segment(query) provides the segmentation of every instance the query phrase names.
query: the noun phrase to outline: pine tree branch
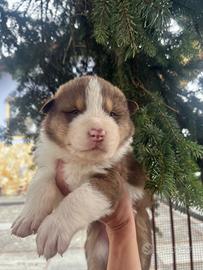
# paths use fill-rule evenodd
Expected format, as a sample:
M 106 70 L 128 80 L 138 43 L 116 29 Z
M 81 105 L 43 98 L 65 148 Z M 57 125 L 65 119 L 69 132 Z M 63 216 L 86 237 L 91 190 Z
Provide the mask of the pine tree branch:
M 137 78 L 136 77 L 137 83 L 132 77 L 131 80 L 132 83 L 135 87 L 140 89 L 145 93 L 154 99 L 155 97 L 150 91 L 146 89 L 141 81 Z M 165 103 L 162 101 L 162 104 L 172 111 L 178 114 L 179 114 L 179 111 L 178 111 Z
M 122 18 L 126 20 L 126 24 L 128 32 L 129 33 L 130 41 L 132 42 L 133 46 L 134 48 L 134 46 L 137 47 L 135 43 L 133 27 L 134 25 L 135 27 L 134 23 L 133 26 L 129 17 L 129 10 L 127 9 L 130 9 L 126 6 L 124 6 L 123 10 L 122 8 L 123 13 L 122 16 L 123 14 Z
M 73 40 L 73 38 L 74 37 L 70 36 L 69 41 L 65 49 L 63 58 L 62 62 L 64 66 L 66 60 L 67 54 Z
M 110 8 L 110 2 L 107 0 L 94 0 L 93 3 L 93 8 L 92 17 L 95 24 L 94 28 L 94 32 L 96 39 L 98 43 L 105 44 L 108 40 L 110 34 L 109 29 Z
M 199 43 L 200 41 L 201 46 L 203 46 L 203 40 L 202 33 L 200 31 L 199 26 L 197 22 L 196 23 L 193 17 L 193 22 L 195 30 L 199 38 Z
M 120 46 L 124 49 L 129 49 L 126 53 L 125 59 L 127 59 L 131 54 L 133 58 L 138 50 L 138 46 L 135 37 L 137 33 L 136 28 L 136 24 L 135 24 L 133 15 L 131 13 L 130 7 L 130 3 L 128 0 L 122 1 L 118 0 L 116 1 L 117 7 L 117 13 L 115 22 L 116 36 L 116 41 L 118 46 L 120 47 Z
M 23 14 L 25 17 L 30 7 L 32 0 L 29 0 L 28 4 Z M 24 2 L 23 0 L 22 3 Z
M 40 17 L 41 25 L 41 31 L 42 43 L 44 43 L 44 28 L 43 13 L 43 3 L 44 5 L 43 0 L 40 0 L 40 13 L 41 19 Z
M 18 5 L 14 11 L 15 12 L 17 12 L 24 3 L 24 1 L 21 1 L 19 5 Z M 31 1 L 33 0 L 29 0 Z

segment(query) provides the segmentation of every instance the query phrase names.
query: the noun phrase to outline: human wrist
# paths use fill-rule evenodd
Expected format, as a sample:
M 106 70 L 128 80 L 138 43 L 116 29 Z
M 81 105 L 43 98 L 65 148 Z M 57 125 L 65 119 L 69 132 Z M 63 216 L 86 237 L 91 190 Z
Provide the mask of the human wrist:
M 119 242 L 121 238 L 122 240 L 130 238 L 133 233 L 134 235 L 136 229 L 135 227 L 135 223 L 133 215 L 129 215 L 123 222 L 118 224 L 119 225 L 106 224 L 106 230 L 109 240 L 115 240 Z

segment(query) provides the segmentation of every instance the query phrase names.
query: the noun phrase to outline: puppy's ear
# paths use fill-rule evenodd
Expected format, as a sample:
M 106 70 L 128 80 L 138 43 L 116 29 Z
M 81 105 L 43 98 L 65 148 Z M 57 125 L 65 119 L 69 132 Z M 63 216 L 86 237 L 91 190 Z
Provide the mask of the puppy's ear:
M 50 99 L 46 101 L 44 105 L 42 107 L 40 111 L 40 112 L 45 113 L 45 114 L 49 112 L 52 107 L 53 107 L 55 100 L 54 98 L 50 98 Z
M 139 107 L 138 103 L 132 100 L 127 100 L 128 106 L 128 107 L 130 114 L 131 115 L 135 114 L 139 109 Z

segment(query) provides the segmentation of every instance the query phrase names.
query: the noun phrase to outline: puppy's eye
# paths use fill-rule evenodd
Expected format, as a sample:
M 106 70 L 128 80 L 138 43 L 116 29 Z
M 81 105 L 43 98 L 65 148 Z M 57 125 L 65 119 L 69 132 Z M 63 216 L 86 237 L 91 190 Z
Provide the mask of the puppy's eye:
M 68 120 L 71 120 L 77 116 L 81 113 L 79 110 L 75 109 L 71 111 L 63 111 L 63 112 Z
M 66 113 L 68 113 L 73 115 L 77 115 L 81 112 L 79 110 L 75 109 L 73 110 Z
M 112 111 L 112 112 L 109 113 L 109 115 L 113 118 L 115 118 L 119 116 L 118 114 Z
M 76 109 L 69 111 L 64 111 L 62 112 L 69 116 L 73 116 L 72 117 L 76 116 L 81 113 L 79 110 Z

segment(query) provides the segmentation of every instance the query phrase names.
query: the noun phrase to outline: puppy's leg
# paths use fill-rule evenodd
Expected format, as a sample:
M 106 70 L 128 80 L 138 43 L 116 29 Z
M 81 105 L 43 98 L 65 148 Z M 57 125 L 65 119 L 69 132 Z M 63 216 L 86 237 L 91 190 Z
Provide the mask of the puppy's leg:
M 53 209 L 59 202 L 63 198 L 56 185 L 55 185 L 53 168 L 47 168 L 43 167 L 43 168 L 38 169 L 29 187 L 25 205 L 20 215 L 12 225 L 12 234 L 21 237 L 25 237 L 37 231 L 38 227 L 46 216 L 51 213 Z
M 107 215 L 111 214 L 113 210 L 112 207 L 117 199 L 119 192 L 119 185 L 118 183 L 120 176 L 111 173 L 101 177 L 98 175 L 88 183 L 83 184 L 67 196 L 63 200 L 52 214 L 47 217 L 43 222 L 40 227 L 37 234 L 37 246 L 39 255 L 44 255 L 47 259 L 54 256 L 57 252 L 63 254 L 68 247 L 73 234 L 80 229 L 84 228 L 94 221 L 98 220 Z
M 87 239 L 85 245 L 85 250 L 88 268 L 88 270 L 106 270 L 107 266 L 108 254 L 108 237 L 106 233 L 105 225 L 100 222 L 96 221 L 89 225 L 87 233 Z

